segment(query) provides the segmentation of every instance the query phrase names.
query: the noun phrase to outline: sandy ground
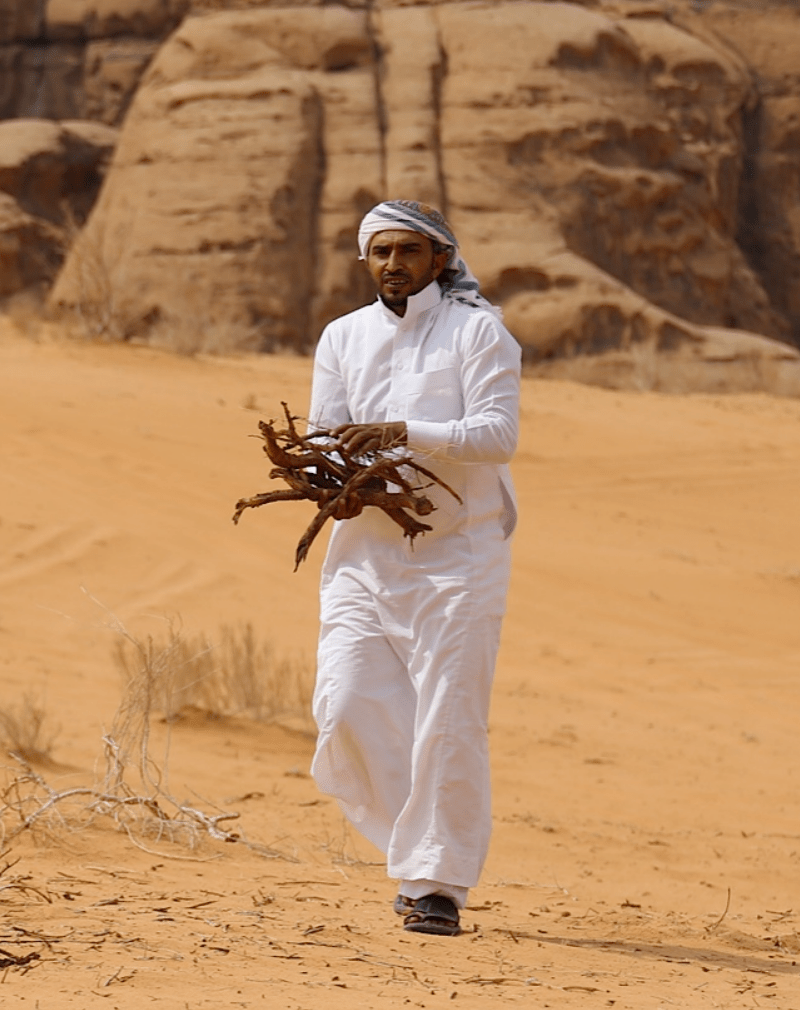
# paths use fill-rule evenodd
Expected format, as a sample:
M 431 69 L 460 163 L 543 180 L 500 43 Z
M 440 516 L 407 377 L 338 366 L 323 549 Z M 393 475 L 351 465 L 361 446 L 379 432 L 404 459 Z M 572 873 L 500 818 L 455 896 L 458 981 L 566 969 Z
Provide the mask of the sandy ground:
M 265 725 L 244 716 L 210 719 L 201 715 L 153 727 L 153 747 L 163 749 L 172 790 L 207 810 L 237 812 L 236 830 L 269 850 L 205 839 L 193 849 L 164 839 L 137 843 L 103 817 L 90 826 L 38 827 L 15 836 L 14 809 L 2 816 L 7 849 L 0 878 L 0 1002 L 4 1008 L 275 1008 L 492 1007 L 519 1002 L 542 1008 L 800 1008 L 800 744 L 800 403 L 761 396 L 670 397 L 525 381 L 521 443 L 514 468 L 521 504 L 513 581 L 491 717 L 496 824 L 489 859 L 457 940 L 406 935 L 390 909 L 393 888 L 376 852 L 347 829 L 333 802 L 319 795 L 307 774 L 313 739 L 299 724 Z M 309 362 L 295 358 L 189 360 L 139 348 L 69 343 L 52 335 L 33 340 L 0 323 L 0 710 L 15 711 L 25 693 L 46 710 L 46 726 L 59 731 L 41 774 L 55 791 L 91 780 L 123 688 L 112 654 L 118 621 L 141 640 L 164 631 L 166 617 L 192 635 L 248 620 L 277 650 L 311 666 L 316 632 L 316 584 L 324 543 L 294 575 L 292 550 L 314 506 L 269 506 L 229 522 L 236 499 L 271 486 L 255 434 L 258 418 L 277 416 L 281 398 L 302 413 L 308 400 Z

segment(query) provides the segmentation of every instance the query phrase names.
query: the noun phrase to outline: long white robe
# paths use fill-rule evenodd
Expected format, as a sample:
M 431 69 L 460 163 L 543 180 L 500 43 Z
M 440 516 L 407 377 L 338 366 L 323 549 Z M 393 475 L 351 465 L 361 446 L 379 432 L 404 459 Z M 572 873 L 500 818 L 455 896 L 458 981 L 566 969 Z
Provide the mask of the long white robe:
M 379 300 L 328 325 L 316 350 L 310 417 L 312 427 L 403 420 L 407 422 L 409 451 L 461 495 L 463 506 L 437 485 L 424 491 L 438 509 L 424 520 L 434 527 L 412 543 L 380 509 L 366 507 L 359 517 L 335 523 L 321 577 L 321 622 L 314 713 L 320 733 L 311 772 L 321 790 L 334 796 L 351 822 L 387 855 L 388 876 L 402 880 L 401 891 L 413 898 L 438 889 L 463 906 L 468 888 L 476 884 L 487 853 L 491 824 L 487 723 L 491 687 L 509 576 L 509 537 L 517 515 L 508 465 L 517 441 L 520 348 L 493 313 L 444 299 L 436 281 L 409 300 L 405 316 L 399 318 Z

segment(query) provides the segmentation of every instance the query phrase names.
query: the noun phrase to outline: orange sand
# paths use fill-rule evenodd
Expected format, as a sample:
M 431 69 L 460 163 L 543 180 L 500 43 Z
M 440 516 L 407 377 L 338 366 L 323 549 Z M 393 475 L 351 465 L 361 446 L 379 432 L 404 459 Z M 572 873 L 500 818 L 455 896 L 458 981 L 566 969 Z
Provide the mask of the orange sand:
M 626 1009 L 800 1007 L 800 746 L 800 403 L 760 396 L 674 398 L 525 380 L 521 446 L 514 467 L 521 507 L 513 580 L 492 712 L 495 830 L 489 860 L 457 940 L 406 935 L 389 909 L 393 891 L 374 850 L 346 829 L 334 803 L 319 795 L 306 774 L 313 740 L 301 731 L 235 719 L 187 719 L 173 726 L 168 768 L 173 789 L 241 814 L 240 831 L 273 847 L 283 857 L 267 859 L 240 845 L 208 841 L 195 851 L 155 841 L 149 854 L 109 826 L 19 835 L 3 862 L 20 861 L 0 876 L 0 949 L 41 958 L 0 972 L 1 1006 L 38 1008 L 329 1008 L 530 1006 Z M 26 690 L 44 701 L 50 724 L 61 726 L 46 779 L 59 789 L 91 773 L 121 694 L 120 676 L 112 658 L 115 618 L 136 635 L 162 634 L 165 614 L 193 633 L 248 620 L 282 651 L 312 661 L 316 635 L 316 584 L 325 538 L 297 574 L 291 574 L 294 546 L 314 506 L 269 506 L 229 522 L 235 499 L 271 486 L 255 434 L 258 417 L 277 417 L 281 398 L 299 412 L 306 407 L 311 364 L 295 358 L 186 359 L 139 348 L 68 343 L 52 333 L 35 342 L 0 322 L 0 558 L 0 706 L 16 705 Z M 3 886 L 25 874 L 30 890 Z

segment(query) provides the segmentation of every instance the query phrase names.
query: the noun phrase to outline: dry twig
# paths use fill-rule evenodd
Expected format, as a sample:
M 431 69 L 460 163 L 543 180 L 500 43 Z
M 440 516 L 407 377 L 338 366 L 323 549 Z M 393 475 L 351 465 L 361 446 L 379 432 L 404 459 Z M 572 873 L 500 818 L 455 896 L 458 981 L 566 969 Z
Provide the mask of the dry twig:
M 407 454 L 395 448 L 371 451 L 355 456 L 349 454 L 328 430 L 322 429 L 301 437 L 294 424 L 299 418 L 291 414 L 286 403 L 282 401 L 286 422 L 286 429 L 277 429 L 274 421 L 259 423 L 265 452 L 274 466 L 269 477 L 283 479 L 290 488 L 256 495 L 238 500 L 232 522 L 237 523 L 244 510 L 273 502 L 310 500 L 316 502 L 319 510 L 298 543 L 295 559 L 295 570 L 306 557 L 312 543 L 328 519 L 335 515 L 356 516 L 366 506 L 378 507 L 400 526 L 404 535 L 413 541 L 416 536 L 433 528 L 415 517 L 427 516 L 435 510 L 434 504 L 421 492 L 436 483 L 463 503 L 459 495 L 442 480 Z M 420 476 L 428 481 L 423 484 L 418 483 Z M 389 490 L 390 485 L 400 490 Z
M 48 903 L 53 903 L 50 894 L 30 884 L 31 877 L 27 875 L 14 875 L 6 877 L 7 873 L 20 862 L 18 857 L 6 862 L 4 866 L 0 867 L 0 894 L 9 891 L 16 891 L 26 896 L 32 894 Z M 8 849 L 0 854 L 0 860 L 8 856 Z
M 713 923 L 705 929 L 706 933 L 709 935 L 715 932 L 723 922 L 727 915 L 730 908 L 731 898 L 731 888 L 729 886 L 727 892 L 727 898 L 725 908 L 720 917 Z
M 138 658 L 109 732 L 103 738 L 104 771 L 101 778 L 93 784 L 57 790 L 20 755 L 11 755 L 22 769 L 0 793 L 0 839 L 12 839 L 22 832 L 41 826 L 64 829 L 86 827 L 95 817 L 108 817 L 136 843 L 145 836 L 157 841 L 186 842 L 193 847 L 205 836 L 223 842 L 236 842 L 272 858 L 281 855 L 267 846 L 246 840 L 241 834 L 229 829 L 226 823 L 239 818 L 239 814 L 228 812 L 206 813 L 196 805 L 177 798 L 169 788 L 167 772 L 167 753 L 160 764 L 151 755 L 150 727 L 155 701 L 179 644 L 179 636 L 173 636 L 166 647 L 158 649 L 150 639 L 146 644 L 133 637 L 117 620 L 115 629 L 130 642 Z
M 41 959 L 39 952 L 30 952 L 24 955 L 17 955 L 0 947 L 0 968 L 18 967 L 28 965 L 33 961 Z

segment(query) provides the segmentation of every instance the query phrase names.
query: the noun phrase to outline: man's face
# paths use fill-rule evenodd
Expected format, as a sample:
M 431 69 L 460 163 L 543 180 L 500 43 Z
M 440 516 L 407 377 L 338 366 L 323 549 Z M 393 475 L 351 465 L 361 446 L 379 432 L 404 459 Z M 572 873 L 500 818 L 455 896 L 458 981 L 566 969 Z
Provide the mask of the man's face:
M 421 291 L 440 275 L 447 261 L 448 252 L 435 253 L 433 243 L 428 237 L 415 232 L 400 230 L 386 230 L 375 235 L 370 244 L 366 260 L 367 266 L 377 286 L 380 297 L 387 306 L 400 316 L 405 314 L 408 297 Z

